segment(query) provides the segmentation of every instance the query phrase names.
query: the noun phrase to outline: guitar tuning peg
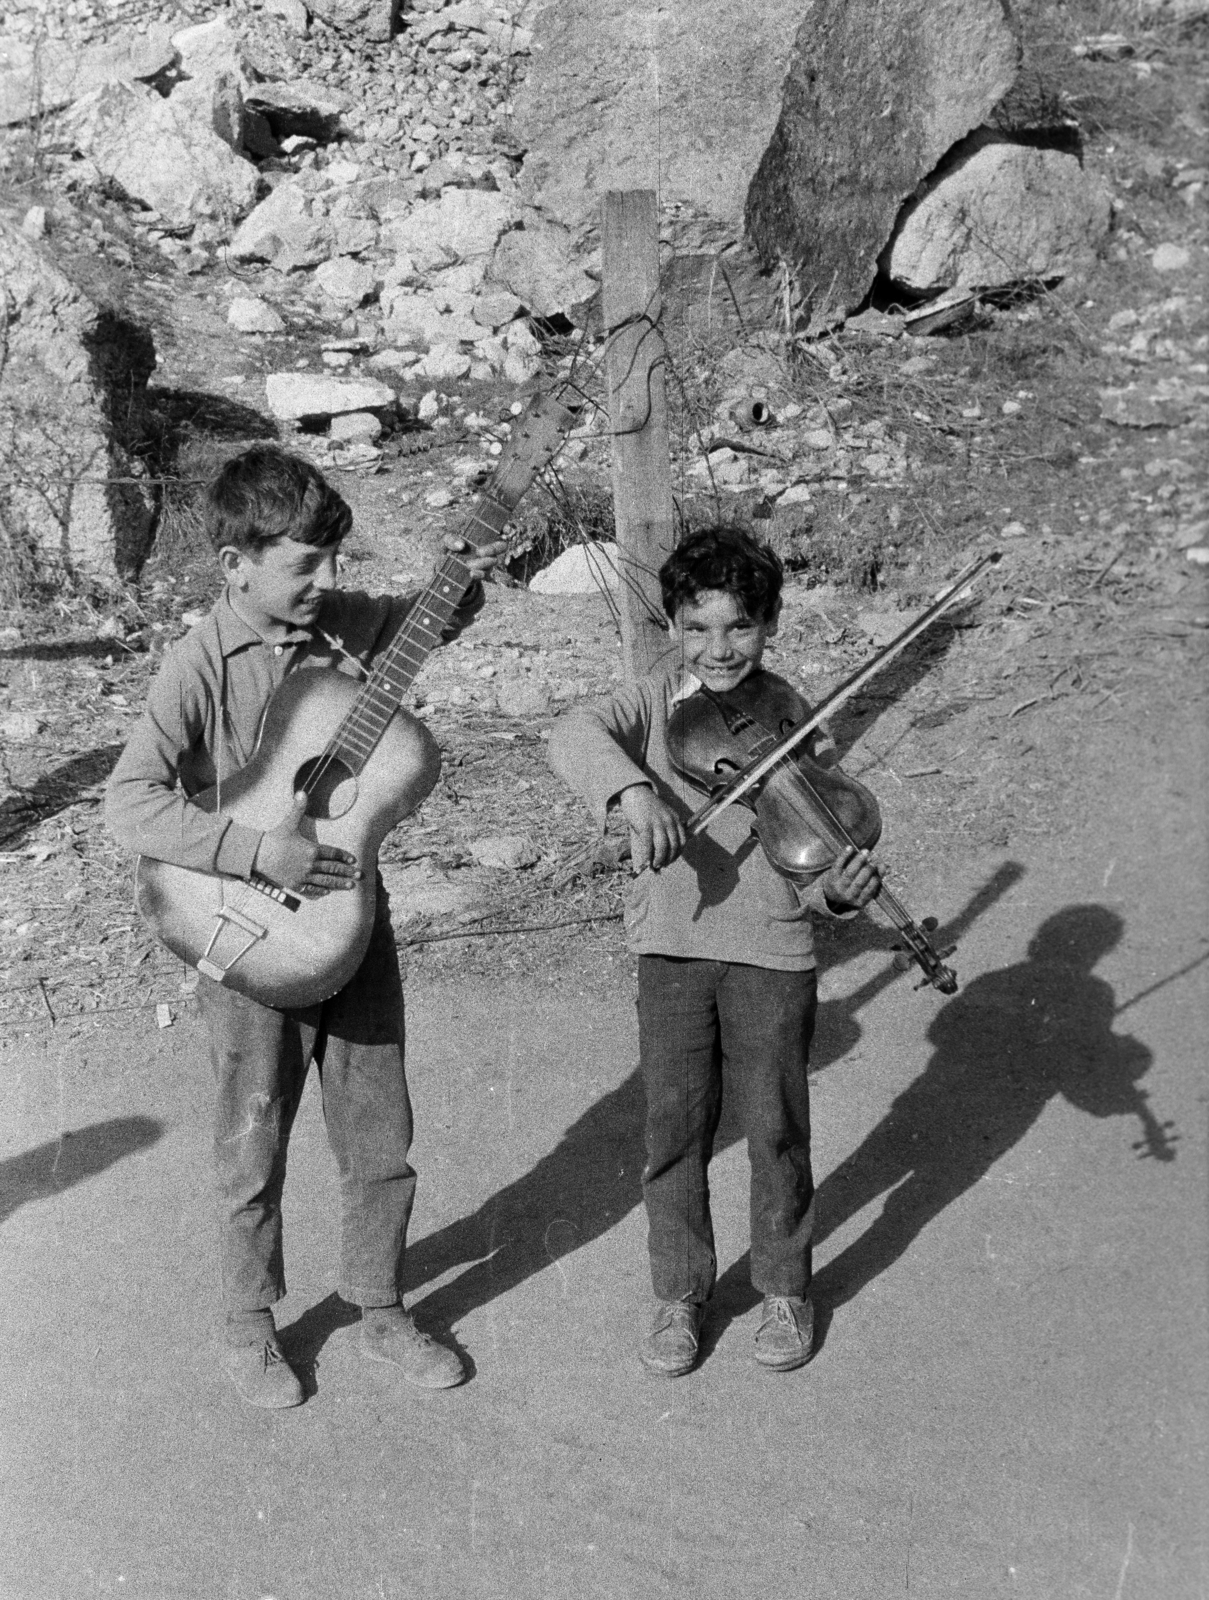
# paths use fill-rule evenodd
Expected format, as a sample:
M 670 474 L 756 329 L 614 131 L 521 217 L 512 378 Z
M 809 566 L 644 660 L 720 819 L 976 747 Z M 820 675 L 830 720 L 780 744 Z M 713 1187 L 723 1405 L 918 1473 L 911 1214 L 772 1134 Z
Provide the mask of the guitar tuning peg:
M 931 933 L 938 927 L 938 919 L 934 916 L 927 916 L 921 920 L 920 926 L 924 932 Z

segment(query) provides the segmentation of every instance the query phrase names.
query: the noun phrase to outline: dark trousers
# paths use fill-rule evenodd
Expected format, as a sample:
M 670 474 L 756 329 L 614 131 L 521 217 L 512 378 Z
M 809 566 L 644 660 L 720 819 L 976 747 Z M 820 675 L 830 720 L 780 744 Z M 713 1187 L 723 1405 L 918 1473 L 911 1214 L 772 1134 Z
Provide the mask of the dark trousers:
M 641 1067 L 647 1098 L 647 1161 L 643 1176 L 653 1288 L 658 1300 L 706 1302 L 715 1284 L 716 1258 L 709 1203 L 708 1168 L 721 1110 L 723 1062 L 738 1096 L 750 1163 L 751 1281 L 760 1294 L 803 1296 L 810 1281 L 814 1191 L 809 1148 L 808 1052 L 818 1003 L 815 971 L 787 972 L 740 964 L 644 955 L 639 958 L 638 999 Z
M 412 1115 L 404 1069 L 403 995 L 387 901 L 380 887 L 378 914 L 366 957 L 351 981 L 331 999 L 305 1010 L 282 1011 L 262 1006 L 202 976 L 198 988 L 216 1086 L 214 1154 L 218 1198 L 223 1302 L 227 1313 L 265 1308 L 285 1296 L 281 1203 L 289 1138 L 311 1061 L 319 1072 L 325 1125 L 339 1175 L 342 1223 L 339 1292 L 343 1298 L 366 1307 L 393 1304 L 398 1297 L 405 1238 L 414 1195 L 415 1175 L 407 1160 L 412 1136 Z

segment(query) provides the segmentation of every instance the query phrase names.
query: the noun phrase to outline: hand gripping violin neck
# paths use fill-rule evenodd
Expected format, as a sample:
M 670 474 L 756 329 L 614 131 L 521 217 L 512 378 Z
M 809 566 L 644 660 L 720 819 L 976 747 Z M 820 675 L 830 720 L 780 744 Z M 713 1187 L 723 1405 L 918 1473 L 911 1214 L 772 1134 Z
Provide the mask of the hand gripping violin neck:
M 881 819 L 876 800 L 867 788 L 837 768 L 823 768 L 805 752 L 805 740 L 772 765 L 740 802 L 756 812 L 755 832 L 772 867 L 793 882 L 807 883 L 829 869 L 845 851 L 871 849 L 881 835 Z M 766 757 L 795 725 L 796 700 L 788 686 L 760 670 L 723 695 L 702 687 L 677 705 L 669 722 L 668 743 L 673 768 L 708 796 Z M 898 965 L 919 964 L 925 982 L 950 995 L 957 990 L 956 975 L 943 961 L 952 951 L 936 951 L 928 936 L 937 923 L 930 917 L 917 924 L 883 883 L 876 899 L 903 939 Z M 689 823 L 689 834 L 700 831 L 708 819 L 705 808 Z

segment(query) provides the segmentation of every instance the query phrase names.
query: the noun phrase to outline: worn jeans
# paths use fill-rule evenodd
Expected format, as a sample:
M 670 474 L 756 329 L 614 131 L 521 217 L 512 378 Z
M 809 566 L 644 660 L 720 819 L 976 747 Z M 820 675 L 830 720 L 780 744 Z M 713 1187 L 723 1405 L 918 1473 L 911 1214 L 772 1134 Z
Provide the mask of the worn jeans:
M 717 1270 L 707 1174 L 722 1105 L 723 1062 L 738 1097 L 750 1163 L 751 1282 L 761 1294 L 801 1296 L 810 1282 L 814 1187 L 810 1159 L 808 1056 L 818 1002 L 815 971 L 788 972 L 734 963 L 644 955 L 639 958 L 638 999 L 641 1067 L 647 1098 L 647 1161 L 643 1176 L 653 1288 L 658 1300 L 705 1303 L 713 1288 Z
M 380 886 L 378 913 L 367 954 L 352 980 L 331 999 L 307 1009 L 282 1011 L 260 1005 L 203 976 L 198 991 L 216 1085 L 214 1153 L 218 1199 L 223 1303 L 227 1313 L 265 1308 L 285 1296 L 281 1200 L 286 1171 L 287 1145 L 312 1060 L 320 1076 L 324 1121 L 339 1175 L 342 1225 L 339 1290 L 343 1298 L 366 1307 L 396 1302 L 416 1177 L 407 1160 L 412 1136 L 412 1115 L 404 1069 L 403 995 L 387 900 Z

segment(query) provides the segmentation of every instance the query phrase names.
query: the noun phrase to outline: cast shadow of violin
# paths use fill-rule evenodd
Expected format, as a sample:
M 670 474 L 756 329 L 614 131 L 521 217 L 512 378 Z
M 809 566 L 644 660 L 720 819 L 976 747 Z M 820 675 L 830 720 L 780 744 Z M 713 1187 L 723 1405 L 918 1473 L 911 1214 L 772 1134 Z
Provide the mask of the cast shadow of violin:
M 1070 906 L 1045 919 L 1030 942 L 1025 961 L 978 976 L 937 1013 L 927 1033 L 935 1051 L 923 1073 L 898 1096 L 883 1119 L 821 1183 L 816 1198 L 818 1245 L 883 1196 L 877 1217 L 818 1272 L 813 1286 L 823 1342 L 830 1314 L 903 1256 L 931 1221 L 983 1178 L 994 1164 L 1027 1135 L 1052 1099 L 1060 1098 L 1094 1118 L 1133 1116 L 1140 1122 L 1139 1156 L 1173 1162 L 1176 1134 L 1155 1116 L 1139 1083 L 1151 1065 L 1152 1052 L 1133 1036 L 1114 1033 L 1115 997 L 1111 986 L 1092 969 L 1119 941 L 1125 925 L 1117 913 L 1099 904 Z M 718 1285 L 716 1330 L 757 1302 L 748 1282 L 748 1257 L 731 1266 Z
M 640 1204 L 645 1100 L 640 1074 L 636 1071 L 597 1101 L 566 1131 L 559 1143 L 529 1171 L 494 1194 L 475 1211 L 407 1247 L 403 1284 L 408 1294 L 463 1264 L 465 1271 L 424 1298 L 425 1324 L 447 1327 L 608 1231 Z M 822 1024 L 812 1054 L 812 1072 L 822 1070 L 844 1056 L 861 1032 L 853 1017 L 887 985 L 902 977 L 887 958 L 883 968 L 849 997 L 822 1006 Z M 958 937 L 1024 874 L 1018 863 L 1004 864 L 936 938 L 949 942 Z M 891 934 L 867 916 L 844 926 L 842 941 L 829 964 L 833 966 L 874 950 L 885 951 Z M 728 1109 L 738 1097 L 724 1091 L 723 1116 L 714 1144 L 715 1155 L 742 1138 L 742 1131 Z

